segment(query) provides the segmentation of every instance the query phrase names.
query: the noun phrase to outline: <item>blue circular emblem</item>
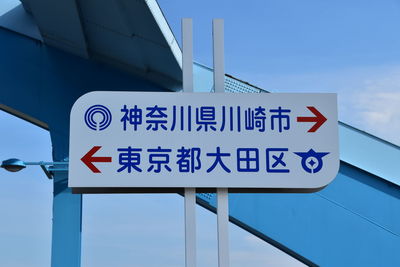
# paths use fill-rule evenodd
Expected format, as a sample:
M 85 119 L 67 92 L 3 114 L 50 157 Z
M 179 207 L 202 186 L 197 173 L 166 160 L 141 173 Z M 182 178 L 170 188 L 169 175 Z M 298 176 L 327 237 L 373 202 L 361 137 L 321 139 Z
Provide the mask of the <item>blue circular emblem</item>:
M 85 116 L 84 117 L 86 125 L 91 129 L 97 131 L 101 131 L 107 128 L 110 124 L 112 120 L 112 116 L 110 110 L 106 107 L 102 105 L 93 105 L 85 112 Z

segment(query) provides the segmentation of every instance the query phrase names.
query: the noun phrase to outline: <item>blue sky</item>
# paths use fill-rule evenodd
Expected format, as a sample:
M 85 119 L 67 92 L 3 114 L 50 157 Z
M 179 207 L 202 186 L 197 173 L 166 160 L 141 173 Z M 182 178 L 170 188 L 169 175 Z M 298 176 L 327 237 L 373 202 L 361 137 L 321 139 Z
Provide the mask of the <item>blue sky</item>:
M 348 1 L 344 0 L 330 1 L 308 0 L 303 1 L 289 0 L 219 1 L 205 0 L 201 1 L 161 0 L 159 2 L 177 39 L 180 40 L 180 18 L 185 17 L 193 17 L 194 33 L 194 57 L 198 62 L 212 66 L 211 30 L 213 18 L 223 18 L 225 22 L 225 48 L 226 72 L 272 92 L 337 92 L 339 101 L 339 120 L 383 138 L 400 146 L 400 110 L 397 106 L 400 100 L 400 36 L 396 31 L 400 26 L 400 0 L 371 0 L 367 1 L 357 0 Z
M 213 18 L 225 18 L 225 44 L 226 72 L 268 90 L 275 92 L 337 92 L 339 97 L 339 118 L 343 121 L 399 145 L 400 141 L 400 54 L 400 2 L 393 0 L 347 1 L 287 0 L 220 1 L 204 0 L 158 0 L 177 39 L 180 40 L 180 18 L 193 17 L 195 56 L 196 61 L 211 66 L 212 62 L 211 39 L 211 23 Z M 174 195 L 101 195 L 84 197 L 82 266 L 180 266 L 184 265 L 183 201 L 181 197 Z M 0 221 L 0 266 L 49 266 L 50 255 L 52 185 L 38 168 L 31 167 L 19 173 L 10 174 L 0 170 L 0 214 L 4 214 Z M 4 113 L 0 113 L 0 160 L 16 156 L 28 161 L 51 160 L 51 147 L 49 133 Z M 263 242 L 232 225 L 230 230 L 232 266 L 297 266 L 296 262 L 273 249 Z M 198 207 L 198 226 L 199 266 L 217 266 L 216 216 Z M 14 0 L 3 0 L 0 6 L 0 13 L 14 5 Z M 155 251 L 159 257 L 153 257 Z

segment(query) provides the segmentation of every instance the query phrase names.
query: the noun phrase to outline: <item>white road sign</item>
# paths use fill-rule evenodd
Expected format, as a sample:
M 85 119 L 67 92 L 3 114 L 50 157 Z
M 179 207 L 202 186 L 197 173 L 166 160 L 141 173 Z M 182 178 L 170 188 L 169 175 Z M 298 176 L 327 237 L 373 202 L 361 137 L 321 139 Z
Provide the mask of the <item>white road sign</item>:
M 84 192 L 91 188 L 100 192 L 105 189 L 117 192 L 122 188 L 156 190 L 194 187 L 207 190 L 211 188 L 228 188 L 232 191 L 286 191 L 295 192 L 316 191 L 324 187 L 334 179 L 339 167 L 337 105 L 336 94 L 255 93 L 249 94 L 130 92 L 91 92 L 79 98 L 72 108 L 70 124 L 70 143 L 69 186 L 80 192 Z

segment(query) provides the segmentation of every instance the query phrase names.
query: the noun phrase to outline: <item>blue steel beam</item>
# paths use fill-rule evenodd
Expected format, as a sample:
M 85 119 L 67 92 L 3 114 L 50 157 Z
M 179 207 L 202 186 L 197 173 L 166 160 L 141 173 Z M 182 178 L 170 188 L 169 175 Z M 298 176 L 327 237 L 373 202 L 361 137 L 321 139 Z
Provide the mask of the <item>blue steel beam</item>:
M 68 157 L 69 127 L 69 112 L 76 99 L 84 93 L 97 90 L 142 91 L 163 91 L 166 90 L 149 82 L 126 74 L 111 68 L 47 47 L 40 42 L 36 42 L 31 39 L 0 28 L 0 56 L 1 60 L 0 69 L 0 108 L 33 123 L 50 131 L 53 149 L 53 161 L 61 161 Z M 67 185 L 67 174 L 62 172 L 57 172 L 54 178 L 53 199 L 52 257 L 51 262 L 53 267 L 80 267 L 81 253 L 81 239 L 82 197 L 78 194 L 72 194 Z
M 394 163 L 399 157 L 400 150 L 396 147 L 341 124 L 341 144 L 343 159 L 350 164 L 342 163 L 340 172 L 336 180 L 322 191 L 314 194 L 253 194 L 231 195 L 231 220 L 249 231 L 309 264 L 338 265 L 372 265 L 378 262 L 387 266 L 400 264 L 393 248 L 399 246 L 399 231 L 398 227 L 400 220 L 395 211 L 399 209 L 399 189 L 395 179 L 399 173 L 399 167 L 393 164 L 381 165 L 382 159 L 367 157 L 361 152 L 348 148 L 356 144 L 367 150 L 372 147 L 385 159 Z M 5 109 L 50 130 L 54 152 L 54 160 L 59 161 L 65 158 L 68 148 L 69 111 L 75 99 L 86 92 L 96 90 L 163 90 L 162 88 L 104 66 L 45 47 L 40 43 L 4 30 L 0 30 L 0 57 L 2 61 L 0 68 L 0 75 L 2 90 L 0 90 L 0 106 Z M 62 266 L 60 262 L 68 262 L 70 267 L 79 266 L 80 250 L 80 226 L 81 200 L 78 196 L 72 196 L 66 186 L 66 176 L 60 175 L 55 178 L 54 189 L 54 214 L 52 260 L 54 266 Z M 212 74 L 209 69 L 196 65 L 194 69 L 194 85 L 203 91 L 210 91 L 212 87 Z M 248 92 L 261 90 L 227 76 L 226 81 L 226 90 Z M 212 210 L 215 204 L 212 194 L 210 199 L 201 195 L 199 200 Z M 366 168 L 368 173 L 356 167 Z M 71 221 L 63 221 L 69 217 Z
M 81 262 L 81 244 L 82 222 L 82 194 L 72 194 L 71 190 L 68 186 L 68 172 L 55 172 L 53 179 L 53 208 L 52 237 L 51 266 L 56 267 L 79 267 Z M 50 131 L 53 150 L 53 160 L 59 162 L 67 159 L 69 151 L 68 150 L 68 134 L 52 131 Z M 60 113 L 60 111 L 55 112 Z
M 399 147 L 362 131 L 356 129 L 343 123 L 339 123 L 340 149 L 341 160 L 373 174 L 395 184 L 400 185 L 400 167 L 398 164 L 398 160 L 400 157 L 400 151 Z
M 81 235 L 82 229 L 81 225 L 82 219 L 82 194 L 72 194 L 71 190 L 67 185 L 67 173 L 61 172 L 57 172 L 54 176 L 53 216 L 52 235 L 51 266 L 58 267 L 71 267 L 80 266 L 81 260 Z
M 230 194 L 230 218 L 232 222 L 270 243 L 292 256 L 309 265 L 334 266 L 400 266 L 400 254 L 396 253 L 396 249 L 400 246 L 400 216 L 396 211 L 400 209 L 400 191 L 398 186 L 348 164 L 342 162 L 338 176 L 329 186 L 319 192 L 311 194 Z M 213 194 L 209 195 L 198 194 L 199 203 L 214 212 L 216 205 L 216 199 Z
M 400 157 L 400 148 L 396 146 L 345 124 L 339 122 L 341 168 L 335 180 L 322 191 L 311 194 L 230 194 L 230 220 L 234 223 L 284 251 L 308 265 L 337 266 L 400 266 L 400 256 L 394 249 L 400 246 L 400 216 L 396 212 L 400 207 L 400 168 L 397 162 Z M 194 68 L 195 91 L 212 91 L 212 70 L 198 64 Z M 232 77 L 226 77 L 225 90 L 231 92 L 263 92 L 260 89 Z M 216 199 L 214 194 L 198 194 L 198 203 L 215 212 Z
M 170 90 L 181 90 L 181 52 L 172 32 L 156 0 L 139 0 L 135 1 L 127 0 L 110 1 L 106 0 L 87 0 L 83 1 L 65 0 L 54 1 L 50 0 L 22 0 L 24 9 L 33 16 L 32 25 L 40 30 L 42 40 L 46 44 L 70 53 L 108 64 L 116 68 L 144 78 Z M 8 27 L 14 27 L 7 22 Z M 13 16 L 18 14 L 7 14 Z M 15 23 L 16 19 L 11 20 Z

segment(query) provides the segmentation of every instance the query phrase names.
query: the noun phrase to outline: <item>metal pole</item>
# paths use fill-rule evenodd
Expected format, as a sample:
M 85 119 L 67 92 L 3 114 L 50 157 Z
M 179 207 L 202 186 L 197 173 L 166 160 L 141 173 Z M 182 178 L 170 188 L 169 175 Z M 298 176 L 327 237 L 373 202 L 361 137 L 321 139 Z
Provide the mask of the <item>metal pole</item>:
M 214 88 L 215 92 L 220 93 L 224 93 L 224 82 L 225 78 L 224 67 L 224 21 L 221 19 L 213 19 L 213 52 L 214 84 Z
M 41 161 L 37 162 L 24 162 L 25 165 L 68 165 L 69 163 L 68 161 L 64 162 L 46 162 Z
M 185 263 L 186 267 L 196 267 L 196 206 L 195 208 L 196 200 L 196 192 L 195 188 L 185 188 L 184 198 L 185 200 Z
M 183 82 L 183 91 L 193 93 L 193 41 L 192 22 L 192 18 L 182 18 L 182 37 L 183 41 L 182 45 L 183 47 L 182 60 Z
M 196 188 L 184 188 L 185 222 L 185 267 L 196 267 Z M 182 21 L 182 30 L 183 48 L 182 59 L 183 81 L 183 92 L 193 92 L 193 49 L 192 26 L 192 19 L 188 18 L 184 18 Z
M 229 211 L 228 202 L 228 190 L 225 188 L 217 188 L 217 214 L 218 236 L 218 261 L 219 267 L 229 267 L 229 216 L 228 209 Z
M 217 210 L 218 244 L 218 261 L 219 267 L 229 267 L 229 211 L 228 190 L 225 188 L 217 188 Z M 213 42 L 214 74 L 214 91 L 218 93 L 224 93 L 224 81 L 225 77 L 224 70 L 224 23 L 222 19 L 213 19 Z
M 72 194 L 71 188 L 68 187 L 68 172 L 55 172 L 53 180 L 53 195 L 52 239 L 51 263 L 51 267 L 81 267 L 81 247 L 82 225 L 82 194 Z M 64 135 L 50 131 L 53 149 L 53 160 L 60 162 L 68 156 L 68 149 L 66 149 L 68 141 Z

